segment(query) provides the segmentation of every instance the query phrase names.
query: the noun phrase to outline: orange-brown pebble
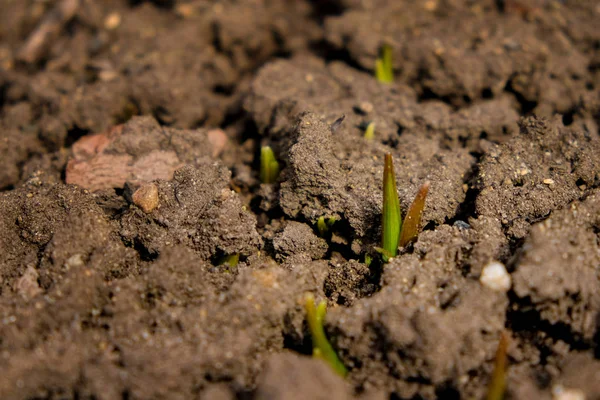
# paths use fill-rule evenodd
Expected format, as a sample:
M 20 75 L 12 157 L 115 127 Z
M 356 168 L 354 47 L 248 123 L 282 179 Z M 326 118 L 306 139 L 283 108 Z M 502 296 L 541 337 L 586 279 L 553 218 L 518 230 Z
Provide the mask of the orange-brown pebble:
M 158 189 L 156 185 L 152 183 L 147 183 L 142 186 L 134 192 L 132 197 L 134 204 L 141 208 L 145 213 L 150 213 L 157 207 L 159 202 Z

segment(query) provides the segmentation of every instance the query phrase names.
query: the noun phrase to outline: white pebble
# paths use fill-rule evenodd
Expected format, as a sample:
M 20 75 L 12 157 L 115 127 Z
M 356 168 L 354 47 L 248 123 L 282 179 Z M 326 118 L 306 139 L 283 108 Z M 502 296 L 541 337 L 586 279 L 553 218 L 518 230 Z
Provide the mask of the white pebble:
M 505 266 L 499 262 L 493 261 L 486 265 L 483 269 L 480 279 L 481 284 L 495 291 L 501 291 L 505 292 L 509 290 L 511 286 L 511 277 L 506 270 Z
M 565 388 L 561 385 L 555 385 L 552 390 L 553 400 L 585 400 L 585 395 L 582 390 L 577 389 Z

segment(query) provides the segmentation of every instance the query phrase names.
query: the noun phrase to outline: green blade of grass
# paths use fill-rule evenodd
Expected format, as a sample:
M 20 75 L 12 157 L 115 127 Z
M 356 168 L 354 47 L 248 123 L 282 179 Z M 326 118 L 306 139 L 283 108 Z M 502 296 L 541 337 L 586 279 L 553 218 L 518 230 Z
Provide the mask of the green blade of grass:
M 421 186 L 412 203 L 407 213 L 403 223 L 402 230 L 399 242 L 399 247 L 403 247 L 417 238 L 420 230 L 421 220 L 430 184 L 429 180 Z
M 380 54 L 377 58 L 375 64 L 375 74 L 376 78 L 379 82 L 386 83 L 393 83 L 394 79 L 393 71 L 392 50 L 391 46 L 387 45 L 383 45 L 381 49 Z
M 384 69 L 383 62 L 380 58 L 376 59 L 375 70 L 375 76 L 377 80 L 378 81 L 382 83 L 388 83 L 387 79 L 387 75 Z
M 261 148 L 260 167 L 260 181 L 266 184 L 270 184 L 275 182 L 279 174 L 279 165 L 272 150 L 269 146 L 264 146 Z
M 383 208 L 382 231 L 382 237 L 383 259 L 387 262 L 389 258 L 397 255 L 398 246 L 402 221 L 400 210 L 399 200 L 397 192 L 395 175 L 391 153 L 386 153 L 384 163 L 383 186 Z
M 494 369 L 491 381 L 490 382 L 486 399 L 489 400 L 503 400 L 506 384 L 506 370 L 508 361 L 507 358 L 507 352 L 509 341 L 509 336 L 507 332 L 503 331 L 500 338 L 496 354 L 494 365 Z
M 392 51 L 392 47 L 386 44 L 382 48 L 382 58 L 384 69 L 386 76 L 387 82 L 392 83 L 394 80 L 393 70 Z
M 322 359 L 327 362 L 336 373 L 343 377 L 347 375 L 348 371 L 337 355 L 327 338 L 324 329 L 323 324 L 326 314 L 326 303 L 322 300 L 316 307 L 314 296 L 310 293 L 305 296 L 305 306 L 307 315 L 307 319 L 311 335 L 313 346 L 313 357 Z
M 223 265 L 227 264 L 231 267 L 236 267 L 239 262 L 239 254 L 233 254 L 231 255 L 227 255 L 222 257 L 219 261 L 219 265 Z
M 328 231 L 329 230 L 328 227 L 327 222 L 326 224 L 325 219 L 322 215 L 317 221 L 317 228 L 319 232 L 319 236 L 322 237 L 324 237 Z
M 375 126 L 374 122 L 370 122 L 367 126 L 367 127 L 364 134 L 364 138 L 368 140 L 373 140 L 375 136 Z

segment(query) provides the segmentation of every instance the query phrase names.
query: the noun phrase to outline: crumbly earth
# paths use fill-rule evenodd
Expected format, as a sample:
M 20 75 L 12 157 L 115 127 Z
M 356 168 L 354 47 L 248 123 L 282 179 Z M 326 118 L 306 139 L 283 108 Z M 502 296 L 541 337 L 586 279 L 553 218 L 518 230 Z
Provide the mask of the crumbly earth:
M 145 0 L 4 0 L 0 17 L 0 399 L 457 399 L 486 398 L 501 332 L 509 336 L 506 399 L 600 399 L 600 24 L 600 8 L 595 0 L 433 0 L 429 1 L 345 0 Z M 421 185 L 430 182 L 420 236 L 385 265 L 380 260 L 383 154 L 392 155 L 403 214 Z M 306 292 L 329 304 L 323 328 L 349 374 L 344 380 L 322 361 L 314 358 L 304 308 Z M 493 261 L 504 264 L 513 284 L 507 292 L 493 291 L 480 283 L 483 268 Z M 392 46 L 395 82 L 383 85 L 372 76 L 376 58 L 383 43 Z M 259 182 L 260 148 L 266 144 L 273 148 L 281 171 L 274 185 Z M 363 138 L 367 124 L 375 123 L 375 138 Z

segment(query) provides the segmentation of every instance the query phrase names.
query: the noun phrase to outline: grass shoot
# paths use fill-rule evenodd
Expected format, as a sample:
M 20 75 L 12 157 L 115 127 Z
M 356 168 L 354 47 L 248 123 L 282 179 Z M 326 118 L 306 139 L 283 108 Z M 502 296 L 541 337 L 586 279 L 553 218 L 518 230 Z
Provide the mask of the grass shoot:
M 336 373 L 343 377 L 347 375 L 348 371 L 338 357 L 336 353 L 326 336 L 323 324 L 326 314 L 326 301 L 321 301 L 316 307 L 313 293 L 307 293 L 305 299 L 305 306 L 307 315 L 307 319 L 311 335 L 313 347 L 313 357 L 322 359 L 327 362 Z
M 394 170 L 392 157 L 390 153 L 386 153 L 384 161 L 383 188 L 383 210 L 382 233 L 382 253 L 384 261 L 387 262 L 392 257 L 397 255 L 402 220 Z
M 320 237 L 325 237 L 328 233 L 331 227 L 335 224 L 336 220 L 336 218 L 335 217 L 331 217 L 326 220 L 324 216 L 321 216 L 317 221 L 317 228 Z
M 381 49 L 379 57 L 376 59 L 375 70 L 375 75 L 377 80 L 382 83 L 393 83 L 394 79 L 393 71 L 392 58 L 392 49 L 390 45 L 384 44 Z
M 364 138 L 368 140 L 373 140 L 375 136 L 375 124 L 374 122 L 370 122 L 367 126 L 364 134 Z
M 278 177 L 280 168 L 278 163 L 272 150 L 269 146 L 264 146 L 261 148 L 260 165 L 260 179 L 262 183 L 269 184 L 274 183 Z
M 488 400 L 503 400 L 506 384 L 507 354 L 507 352 L 509 341 L 509 334 L 504 330 L 501 335 L 496 353 L 494 365 L 494 369 L 486 398 Z
M 407 213 L 406 219 L 403 224 L 400 208 L 392 157 L 390 153 L 386 153 L 384 163 L 383 186 L 382 246 L 383 247 L 375 249 L 381 253 L 384 262 L 397 255 L 399 246 L 403 247 L 417 238 L 420 229 L 421 221 L 426 199 L 430 185 L 429 182 L 424 183 L 420 188 Z

